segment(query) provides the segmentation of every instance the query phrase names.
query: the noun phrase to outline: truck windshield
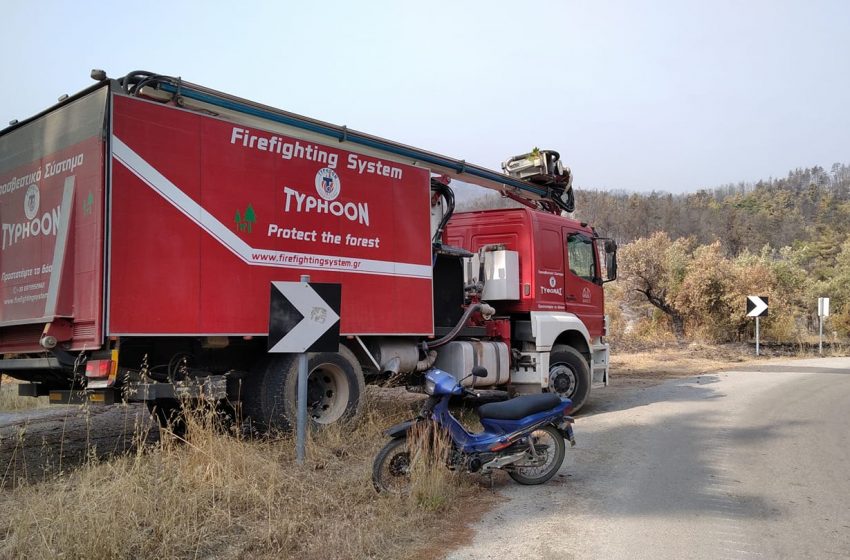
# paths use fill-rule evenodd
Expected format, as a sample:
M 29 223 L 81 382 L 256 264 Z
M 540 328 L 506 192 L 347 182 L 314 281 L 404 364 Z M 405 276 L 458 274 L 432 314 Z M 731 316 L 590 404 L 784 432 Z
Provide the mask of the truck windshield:
M 571 273 L 584 279 L 592 282 L 596 277 L 595 270 L 595 265 L 592 240 L 588 237 L 581 234 L 570 234 L 567 239 L 569 267 Z

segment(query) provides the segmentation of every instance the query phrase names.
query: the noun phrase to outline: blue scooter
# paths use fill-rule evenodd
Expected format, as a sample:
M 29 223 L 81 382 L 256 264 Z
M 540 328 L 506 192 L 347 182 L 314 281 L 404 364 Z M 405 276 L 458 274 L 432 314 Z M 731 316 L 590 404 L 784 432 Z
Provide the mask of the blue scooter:
M 488 403 L 478 407 L 477 412 L 484 431 L 477 433 L 469 433 L 449 411 L 449 401 L 452 396 L 466 396 L 477 397 L 476 393 L 466 388 L 450 374 L 433 367 L 425 373 L 425 391 L 429 396 L 418 417 L 391 427 L 386 433 L 391 439 L 379 452 L 373 463 L 373 484 L 379 492 L 404 493 L 409 489 L 412 457 L 408 436 L 413 428 L 429 422 L 446 434 L 451 443 L 447 466 L 451 469 L 488 474 L 497 469 L 505 470 L 514 481 L 526 485 L 542 484 L 555 475 L 563 463 L 565 452 L 565 439 L 575 446 L 572 426 L 574 419 L 566 414 L 572 409 L 572 400 L 549 393 L 520 396 L 501 402 Z M 468 377 L 487 377 L 487 369 L 477 365 Z

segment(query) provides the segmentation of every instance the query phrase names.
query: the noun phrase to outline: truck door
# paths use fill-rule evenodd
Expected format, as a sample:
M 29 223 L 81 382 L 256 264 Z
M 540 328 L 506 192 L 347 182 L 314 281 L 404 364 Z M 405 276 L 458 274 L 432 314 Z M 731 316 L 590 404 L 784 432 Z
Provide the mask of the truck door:
M 604 310 L 603 305 L 603 290 L 599 264 L 593 242 L 590 236 L 582 232 L 571 231 L 567 228 L 563 228 L 566 267 L 565 274 L 565 301 L 567 311 L 575 314 L 585 323 L 591 336 L 598 336 L 602 334 Z
M 0 354 L 43 353 L 44 349 L 39 342 L 46 323 L 52 324 L 51 330 L 67 350 L 97 349 L 102 345 L 104 236 L 105 229 L 104 190 L 104 129 L 108 116 L 108 88 L 104 85 L 84 94 L 70 99 L 22 124 L 4 129 L 0 135 L 0 220 L 3 226 L 0 272 L 2 279 L 0 286 Z

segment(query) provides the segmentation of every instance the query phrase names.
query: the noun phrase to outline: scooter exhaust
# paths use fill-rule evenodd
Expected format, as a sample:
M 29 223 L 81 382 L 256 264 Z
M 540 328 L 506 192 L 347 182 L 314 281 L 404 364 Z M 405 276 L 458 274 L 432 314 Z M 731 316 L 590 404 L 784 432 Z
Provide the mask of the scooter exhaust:
M 499 469 L 522 459 L 526 456 L 526 451 L 524 450 L 514 454 L 498 457 L 481 466 L 481 474 L 487 474 L 493 470 Z

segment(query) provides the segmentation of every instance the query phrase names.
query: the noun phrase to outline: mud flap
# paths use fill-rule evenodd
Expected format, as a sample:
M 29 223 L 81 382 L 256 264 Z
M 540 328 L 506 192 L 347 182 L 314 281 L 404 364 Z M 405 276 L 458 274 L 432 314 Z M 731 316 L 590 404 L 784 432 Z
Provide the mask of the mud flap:
M 570 442 L 571 447 L 575 447 L 576 443 L 573 431 L 572 425 L 574 422 L 574 418 L 569 416 L 565 416 L 562 421 L 558 423 L 557 428 L 564 438 L 566 440 Z

